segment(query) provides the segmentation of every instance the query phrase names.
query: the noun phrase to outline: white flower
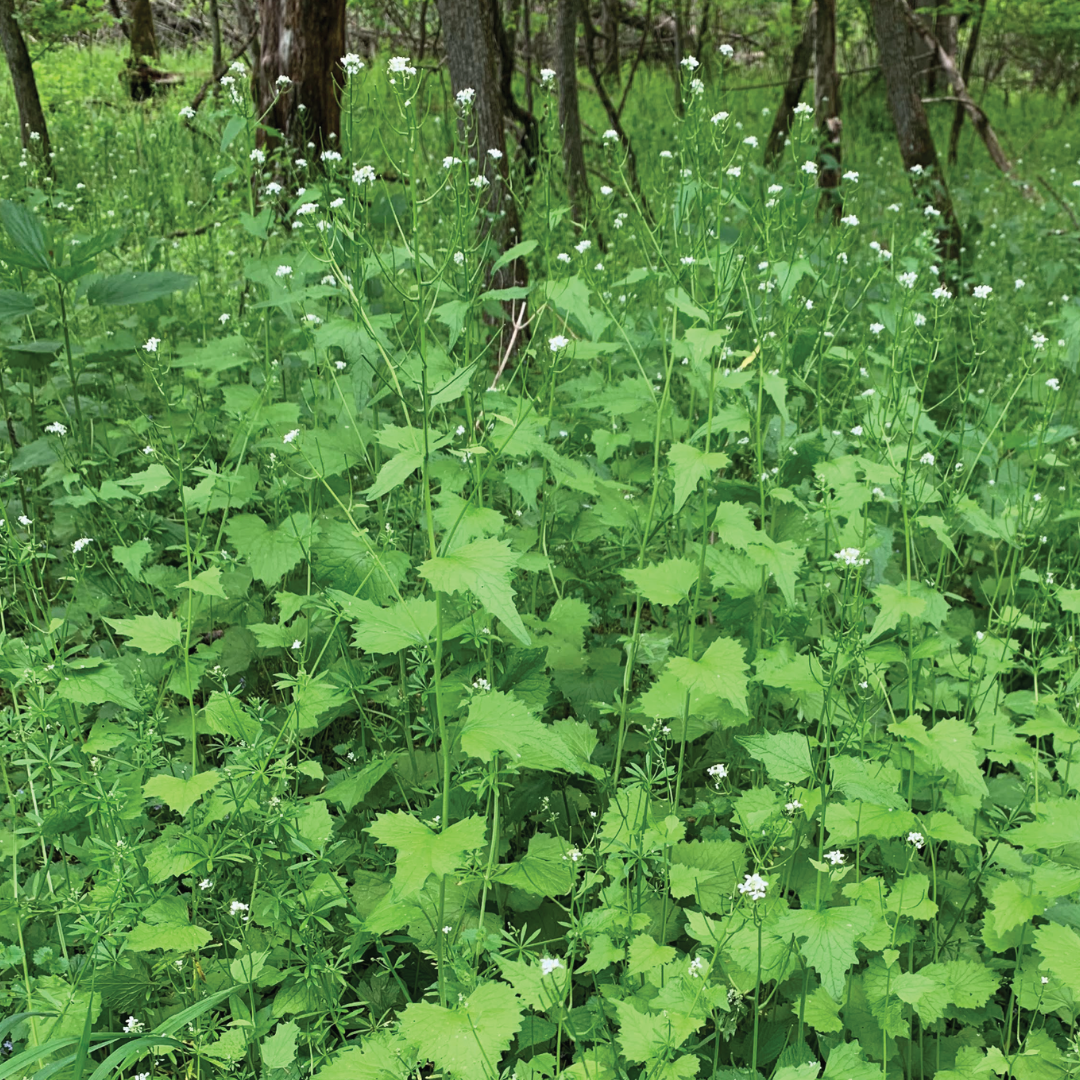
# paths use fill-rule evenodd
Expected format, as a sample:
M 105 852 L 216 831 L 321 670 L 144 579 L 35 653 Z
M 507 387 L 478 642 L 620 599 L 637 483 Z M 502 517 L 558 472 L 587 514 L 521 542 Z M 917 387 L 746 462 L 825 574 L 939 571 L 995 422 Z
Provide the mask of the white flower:
M 349 53 L 340 58 L 347 77 L 352 77 L 359 74 L 363 70 L 365 66 L 363 62 L 357 54 L 353 53 Z
M 549 347 L 552 352 L 557 352 L 567 347 L 569 343 L 569 339 L 562 335 L 555 335 L 549 339 Z
M 565 264 L 569 264 L 572 260 L 568 253 L 561 252 L 556 255 L 556 260 Z
M 729 113 L 725 111 L 722 111 L 715 114 L 711 118 L 711 122 L 714 126 L 718 125 L 729 118 Z
M 575 246 L 575 250 L 580 254 L 583 254 L 590 249 L 592 245 L 590 240 L 586 239 L 581 241 Z
M 781 193 L 783 190 L 783 185 L 777 184 L 771 184 L 767 190 L 769 195 L 775 195 Z M 759 263 L 759 269 L 761 268 Z
M 934 299 L 945 301 L 952 298 L 952 294 L 950 290 L 944 286 L 939 286 L 933 291 L 932 295 Z
M 67 434 L 67 427 L 63 424 L 59 422 L 53 422 L 46 426 L 44 430 L 49 433 L 63 436 Z
M 302 643 L 301 639 L 294 639 L 291 646 L 291 650 L 297 650 L 302 648 Z
M 1036 333 L 1031 336 L 1030 340 L 1036 350 L 1041 349 L 1045 346 L 1047 339 L 1042 333 Z
M 722 56 L 730 58 L 734 55 L 734 49 L 729 43 L 724 43 L 719 46 L 719 51 Z
M 1046 380 L 1045 385 L 1055 392 L 1060 391 L 1060 379 L 1053 377 Z
M 465 88 L 455 93 L 455 98 L 457 102 L 462 108 L 466 108 L 472 106 L 475 100 L 475 89 L 471 88 Z
M 280 279 L 291 276 L 293 272 L 292 267 L 288 265 L 280 265 L 276 268 L 275 277 Z
M 416 75 L 416 68 L 410 65 L 409 58 L 401 56 L 395 56 L 390 59 L 388 63 L 388 71 L 392 74 Z
M 292 429 L 283 436 L 283 444 L 290 444 L 300 435 L 300 429 Z
M 912 174 L 917 175 L 921 175 L 925 172 L 924 167 L 920 164 L 916 164 L 911 166 L 909 170 Z
M 807 299 L 805 302 L 805 309 L 808 311 L 812 310 L 814 306 L 814 303 L 812 299 Z
M 374 168 L 368 164 L 354 169 L 352 176 L 352 181 L 356 184 L 361 186 L 367 183 L 374 183 L 376 179 L 376 174 Z
M 935 455 L 931 452 L 927 451 L 919 459 L 920 464 L 927 466 L 932 466 L 935 462 Z
M 265 152 L 259 148 L 251 149 L 249 156 L 249 160 L 259 165 L 265 164 L 266 157 Z
M 931 205 L 926 205 L 923 210 L 924 216 L 931 217 L 941 217 L 941 211 Z
M 876 322 L 871 324 L 869 328 L 871 333 L 875 335 L 879 335 L 885 328 L 883 324 Z
M 442 165 L 443 169 L 449 169 L 456 165 L 462 164 L 462 159 L 452 156 L 447 156 L 443 158 Z M 355 180 L 355 173 L 354 178 Z
M 451 925 L 446 925 L 442 927 L 442 931 L 444 935 L 448 935 L 452 933 L 452 929 L 453 929 Z
M 305 169 L 308 163 L 306 159 L 301 157 L 297 157 L 294 162 L 295 166 L 299 169 Z
M 203 878 L 199 883 L 199 887 L 201 891 L 206 891 L 212 888 L 214 884 L 212 880 L 208 878 Z
M 347 362 L 343 360 L 335 360 L 335 369 L 338 371 L 343 371 L 347 369 Z
M 683 58 L 680 62 L 682 67 L 690 71 L 697 69 L 700 65 L 696 57 L 691 55 Z
M 836 866 L 843 864 L 845 856 L 840 850 L 835 850 L 825 854 L 825 859 Z
M 869 559 L 862 557 L 860 548 L 849 547 L 836 552 L 832 557 L 846 565 L 857 567 L 869 564 Z
M 231 313 L 222 313 L 218 318 L 219 324 L 225 325 L 231 318 Z
M 321 317 L 314 313 L 306 313 L 304 316 L 304 320 L 309 323 L 315 325 L 320 325 L 323 321 Z
M 154 453 L 154 447 L 148 444 L 142 448 L 142 454 L 146 455 L 150 455 Z
M 465 256 L 462 251 L 458 251 L 454 253 L 453 258 L 455 265 L 459 266 L 463 265 L 465 260 Z
M 926 325 L 926 316 L 921 313 L 915 313 L 913 316 L 913 322 L 915 326 L 920 327 Z
M 914 288 L 918 275 L 917 272 L 911 271 L 899 274 L 897 280 L 905 288 L 910 289 Z
M 718 763 L 711 766 L 706 770 L 707 774 L 717 783 L 728 776 L 728 772 L 727 768 L 724 764 Z
M 983 300 L 987 299 L 993 290 L 991 286 L 987 285 L 981 285 L 973 287 L 973 294 L 976 299 Z
M 859 173 L 856 171 L 850 170 L 843 173 L 843 179 L 853 183 L 858 183 L 859 177 Z
M 86 537 L 82 537 L 73 542 L 72 549 L 73 554 L 77 554 L 83 550 L 87 546 L 93 542 L 92 538 Z
M 809 175 L 817 175 L 819 171 L 818 165 L 813 161 L 807 159 L 801 167 L 802 171 Z
M 908 833 L 906 838 L 908 843 L 911 843 L 917 849 L 921 849 L 924 845 L 925 841 L 923 833 L 913 831 Z
M 490 185 L 489 179 L 483 175 L 478 175 L 469 183 L 475 188 L 480 189 Z
M 798 800 L 793 800 L 785 804 L 784 808 L 786 813 L 793 814 L 802 808 L 802 803 Z
M 145 1029 L 144 1023 L 131 1014 L 124 1025 L 123 1030 L 126 1033 L 142 1033 Z
M 246 904 L 239 901 L 233 900 L 230 904 L 230 914 L 234 916 L 249 911 L 249 905 Z M 248 918 L 245 914 L 243 918 Z
M 685 266 L 689 266 L 694 265 L 695 261 L 694 257 L 690 256 L 685 256 L 680 258 L 680 263 Z
M 852 214 L 841 217 L 841 223 L 845 225 L 854 227 L 859 225 L 859 220 L 857 216 Z
M 185 106 L 179 110 L 180 117 L 187 120 L 192 120 L 195 118 L 196 114 L 195 110 L 190 106 Z
M 338 162 L 342 160 L 342 154 L 338 151 L 330 149 L 323 151 L 320 156 L 320 160 L 324 162 Z
M 274 195 L 278 194 L 283 190 L 282 185 L 274 181 L 270 181 L 265 188 L 265 193 L 268 195 Z
M 161 342 L 161 339 L 154 337 L 150 337 L 144 344 L 143 349 L 148 353 L 156 353 Z
M 743 139 L 743 144 L 755 149 L 758 148 L 758 140 L 755 136 L 751 135 Z
M 553 82 L 556 76 L 556 70 L 549 68 L 542 68 L 539 73 L 539 76 L 542 84 L 547 85 Z
M 699 957 L 695 957 L 690 963 L 688 973 L 692 978 L 699 978 L 706 965 L 704 960 Z
M 744 882 L 738 885 L 739 892 L 744 895 L 749 895 L 751 900 L 756 901 L 763 899 L 765 897 L 768 884 L 758 873 L 752 874 L 746 874 Z
M 301 205 L 295 212 L 297 216 L 305 216 L 316 213 L 318 210 L 318 203 L 309 202 Z
M 857 425 L 849 430 L 851 434 L 857 437 L 861 437 L 865 431 L 861 425 Z
M 1017 278 L 1014 283 L 1015 289 L 1019 290 L 1025 287 L 1025 281 L 1021 278 Z
M 693 78 L 690 82 L 689 87 L 691 95 L 699 95 L 704 93 L 705 87 L 703 81 L 699 78 Z
M 554 971 L 563 967 L 561 959 L 554 957 L 545 957 L 540 960 L 541 971 L 543 976 L 547 976 L 553 973 Z
M 608 197 L 613 194 L 613 188 L 607 185 L 601 185 L 599 191 L 603 196 Z
M 793 110 L 794 115 L 802 117 L 808 117 L 812 115 L 814 110 L 808 103 L 801 102 L 795 106 Z
M 606 142 L 615 142 L 619 141 L 619 133 L 614 129 L 608 129 L 603 132 L 602 139 Z

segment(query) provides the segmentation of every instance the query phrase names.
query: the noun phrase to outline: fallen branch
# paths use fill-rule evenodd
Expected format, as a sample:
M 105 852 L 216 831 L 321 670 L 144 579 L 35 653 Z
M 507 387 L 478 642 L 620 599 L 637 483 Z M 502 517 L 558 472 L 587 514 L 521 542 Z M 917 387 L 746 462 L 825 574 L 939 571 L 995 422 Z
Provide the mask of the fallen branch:
M 1032 186 L 1019 180 L 1015 172 L 1015 168 L 1002 149 L 986 114 L 971 97 L 953 59 L 940 43 L 932 32 L 912 10 L 907 0 L 895 0 L 906 22 L 923 40 L 926 45 L 935 55 L 938 63 L 976 130 L 982 139 L 992 159 L 1006 177 L 1019 183 L 1021 191 L 1027 199 L 1042 202 L 1037 192 Z
M 1066 201 L 1049 183 L 1043 176 L 1040 175 L 1035 178 L 1048 192 L 1051 196 L 1067 214 L 1071 220 L 1075 229 L 1080 233 L 1080 222 L 1073 210 Z

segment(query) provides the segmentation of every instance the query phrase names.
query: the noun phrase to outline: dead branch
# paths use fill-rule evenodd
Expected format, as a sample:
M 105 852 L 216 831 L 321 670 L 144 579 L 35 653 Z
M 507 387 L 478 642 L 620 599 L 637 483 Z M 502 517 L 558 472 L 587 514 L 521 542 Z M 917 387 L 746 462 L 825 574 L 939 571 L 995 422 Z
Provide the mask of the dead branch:
M 1000 145 L 986 114 L 971 97 L 954 61 L 932 32 L 913 11 L 906 0 L 895 0 L 905 20 L 936 56 L 938 63 L 952 88 L 956 97 L 962 104 L 975 129 L 982 139 L 992 159 L 1007 178 L 1019 182 L 1021 191 L 1026 198 L 1041 202 L 1041 198 L 1032 186 L 1019 180 L 1015 172 L 1015 167 L 1005 154 Z

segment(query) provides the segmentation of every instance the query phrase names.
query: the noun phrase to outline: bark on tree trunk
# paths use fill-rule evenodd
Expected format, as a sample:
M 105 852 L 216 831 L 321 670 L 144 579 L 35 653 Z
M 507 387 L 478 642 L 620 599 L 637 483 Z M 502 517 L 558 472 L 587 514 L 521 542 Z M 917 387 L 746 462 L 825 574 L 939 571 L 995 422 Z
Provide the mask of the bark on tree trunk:
M 877 41 L 879 62 L 885 83 L 889 108 L 896 128 L 899 147 L 904 165 L 909 174 L 916 196 L 937 210 L 936 236 L 938 249 L 944 260 L 959 259 L 962 235 L 945 179 L 941 171 L 926 113 L 921 101 L 913 59 L 910 31 L 897 0 L 872 0 L 873 29 Z
M 236 13 L 240 25 L 242 38 L 251 42 L 251 54 L 252 60 L 251 67 L 254 72 L 258 66 L 258 59 L 261 54 L 260 43 L 258 33 L 258 24 L 255 13 L 249 0 L 236 0 Z
M 966 85 L 970 83 L 974 59 L 978 45 L 987 0 L 982 0 L 976 13 L 968 39 L 963 59 L 961 75 Z M 957 162 L 958 146 L 964 115 L 964 107 L 962 102 L 957 102 L 949 138 L 948 160 L 951 165 Z
M 211 29 L 212 47 L 212 69 L 217 77 L 223 72 L 222 53 L 221 26 L 218 0 L 209 0 L 208 10 Z
M 148 62 L 159 59 L 159 54 L 150 0 L 128 0 L 130 49 L 127 74 L 132 100 L 144 100 L 153 95 L 154 87 Z
M 50 146 L 46 123 L 36 85 L 31 59 L 15 15 L 14 0 L 0 0 L 0 41 L 12 80 L 19 118 L 19 126 L 23 147 L 41 149 L 46 169 L 51 170 Z M 31 139 L 32 132 L 41 138 Z
M 619 85 L 621 77 L 621 64 L 619 42 L 620 16 L 620 0 L 603 0 L 601 19 L 601 30 L 605 40 L 605 55 L 603 69 L 604 77 L 612 79 L 615 85 Z
M 815 114 L 821 139 L 818 184 L 822 191 L 820 209 L 831 211 L 834 221 L 839 222 L 842 215 L 842 200 L 840 194 L 842 147 L 841 140 L 842 124 L 840 116 L 840 84 L 836 69 L 836 11 L 835 0 L 816 0 L 815 65 Z
M 584 223 L 586 205 L 588 201 L 588 188 L 579 108 L 576 59 L 578 18 L 578 0 L 558 0 L 555 42 L 555 65 L 557 73 L 559 97 L 559 124 L 561 129 L 566 183 L 574 221 Z
M 345 79 L 340 59 L 345 53 L 345 0 L 260 0 L 261 42 L 259 64 L 255 74 L 255 87 L 258 112 L 266 115 L 266 123 L 277 130 L 288 145 L 305 153 L 308 141 L 315 143 L 316 153 L 336 148 L 340 132 L 341 111 L 339 89 Z M 293 83 L 287 92 L 278 94 L 276 83 L 281 76 L 287 76 Z
M 508 161 L 505 154 L 504 107 L 499 80 L 499 65 L 490 0 L 437 0 L 447 64 L 454 93 L 468 88 L 476 91 L 473 106 L 461 124 L 463 138 L 489 184 L 481 190 L 480 197 L 484 214 L 482 229 L 502 251 L 520 240 L 517 208 L 508 185 Z M 522 260 L 516 260 L 497 274 L 498 287 L 527 282 L 527 268 Z M 493 158 L 488 150 L 497 150 L 500 156 Z
M 794 109 L 800 102 L 808 75 L 811 58 L 813 54 L 816 30 L 816 5 L 812 2 L 807 10 L 801 34 L 793 49 L 789 75 L 783 94 L 766 146 L 763 159 L 766 167 L 771 166 L 781 155 L 793 121 Z

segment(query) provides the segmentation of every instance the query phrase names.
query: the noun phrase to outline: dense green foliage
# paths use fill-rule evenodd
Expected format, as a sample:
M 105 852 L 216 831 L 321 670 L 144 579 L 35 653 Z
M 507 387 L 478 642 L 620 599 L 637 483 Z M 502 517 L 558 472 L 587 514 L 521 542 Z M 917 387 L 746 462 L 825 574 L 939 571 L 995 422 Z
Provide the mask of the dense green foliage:
M 967 140 L 951 183 L 967 236 L 963 268 L 941 267 L 872 91 L 847 110 L 843 224 L 819 219 L 813 122 L 803 117 L 775 174 L 759 167 L 772 98 L 742 91 L 722 60 L 707 87 L 686 80 L 685 118 L 676 118 L 670 81 L 644 72 L 628 113 L 649 212 L 628 186 L 622 151 L 591 112 L 596 191 L 587 228 L 572 225 L 560 178 L 553 98 L 543 98 L 545 151 L 534 178 L 513 160 L 530 285 L 493 292 L 475 205 L 476 148 L 462 148 L 442 73 L 387 77 L 385 61 L 350 78 L 341 161 L 261 160 L 242 74 L 188 124 L 175 98 L 132 107 L 107 88 L 120 61 L 65 54 L 39 73 L 54 124 L 55 180 L 15 149 L 8 100 L 0 201 L 0 460 L 0 851 L 3 1077 L 498 1078 L 876 1077 L 1057 1079 L 1080 1069 L 1074 1026 L 1080 1007 L 1080 685 L 1077 467 L 1078 234 L 1058 202 L 1025 202 Z M 1069 197 L 1077 170 L 1059 102 L 1028 99 L 999 124 L 1025 142 L 1022 167 Z

